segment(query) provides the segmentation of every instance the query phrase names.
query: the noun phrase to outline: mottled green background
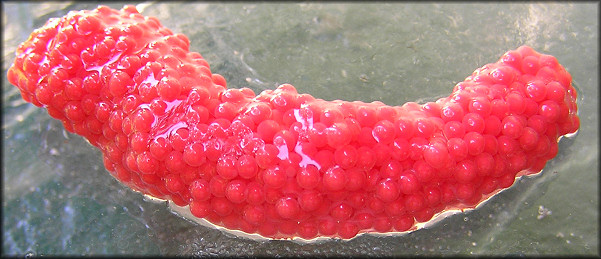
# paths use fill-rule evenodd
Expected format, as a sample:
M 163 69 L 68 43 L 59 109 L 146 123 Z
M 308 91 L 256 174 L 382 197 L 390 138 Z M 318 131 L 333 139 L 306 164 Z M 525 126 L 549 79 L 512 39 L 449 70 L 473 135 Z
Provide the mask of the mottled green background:
M 484 64 L 494 62 L 506 51 L 527 44 L 542 52 L 554 55 L 572 75 L 580 95 L 578 101 L 582 125 L 578 135 L 569 139 L 562 139 L 558 156 L 548 164 L 541 175 L 520 180 L 510 189 L 500 194 L 476 210 L 447 218 L 435 226 L 402 236 L 390 237 L 362 236 L 348 242 L 336 241 L 305 245 L 282 241 L 259 242 L 228 236 L 218 231 L 199 226 L 171 213 L 165 204 L 151 202 L 117 182 L 103 168 L 100 152 L 79 137 L 65 132 L 60 123 L 51 119 L 46 112 L 22 101 L 16 88 L 8 84 L 5 74 L 13 59 L 16 46 L 49 18 L 63 16 L 69 11 L 96 8 L 96 2 L 57 3 L 31 2 L 2 2 L 3 39 L 2 68 L 3 150 L 2 255 L 185 254 L 235 256 L 338 255 L 475 254 L 498 255 L 599 254 L 598 133 L 599 78 L 598 25 L 599 5 L 595 3 L 425 3 L 394 3 L 268 4 L 168 3 L 146 2 L 137 6 L 144 15 L 157 16 L 166 27 L 189 36 L 192 50 L 200 52 L 209 62 L 213 71 L 225 76 L 230 87 L 249 87 L 257 91 L 274 88 L 281 83 L 293 83 L 299 91 L 330 100 L 337 99 L 370 101 L 379 100 L 391 105 L 400 105 L 408 101 L 430 101 L 449 94 L 453 86 Z M 538 217 L 541 206 L 551 212 L 544 217 Z M 110 7 L 121 8 L 123 3 L 109 2 Z

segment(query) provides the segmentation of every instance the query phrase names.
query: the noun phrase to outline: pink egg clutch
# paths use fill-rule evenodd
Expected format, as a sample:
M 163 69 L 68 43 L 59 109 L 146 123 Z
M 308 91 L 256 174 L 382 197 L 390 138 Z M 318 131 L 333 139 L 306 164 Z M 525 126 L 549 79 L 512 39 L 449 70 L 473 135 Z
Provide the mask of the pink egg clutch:
M 444 212 L 472 208 L 514 183 L 516 177 L 540 172 L 548 161 L 557 155 L 559 137 L 578 131 L 580 122 L 577 115 L 576 94 L 570 75 L 553 56 L 541 54 L 526 46 L 506 52 L 498 62 L 483 66 L 455 86 L 450 96 L 423 104 L 411 102 L 395 107 L 378 102 L 327 101 L 299 93 L 289 83 L 256 95 L 250 88 L 227 89 L 225 77 L 212 73 L 206 60 L 198 53 L 189 51 L 189 39 L 164 27 L 156 18 L 143 16 L 131 5 L 117 11 L 101 5 L 96 10 L 72 12 L 61 18 L 51 19 L 18 47 L 15 60 L 8 72 L 8 80 L 20 89 L 23 99 L 47 110 L 50 116 L 61 121 L 66 129 L 82 136 L 102 151 L 106 169 L 119 181 L 137 191 L 185 207 L 194 217 L 224 228 L 267 238 L 313 240 L 320 237 L 350 239 L 361 233 L 387 233 L 412 231 Z

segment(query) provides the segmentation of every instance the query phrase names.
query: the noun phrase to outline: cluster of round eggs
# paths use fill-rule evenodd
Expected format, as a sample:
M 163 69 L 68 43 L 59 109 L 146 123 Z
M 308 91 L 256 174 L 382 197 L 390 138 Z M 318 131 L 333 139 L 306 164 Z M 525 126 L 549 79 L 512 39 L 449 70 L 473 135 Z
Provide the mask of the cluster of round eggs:
M 298 93 L 289 83 L 257 95 L 249 88 L 227 89 L 224 77 L 212 73 L 202 55 L 189 51 L 188 37 L 173 33 L 153 17 L 144 17 L 131 5 L 119 11 L 102 6 L 92 11 L 71 12 L 65 17 L 51 20 L 18 47 L 16 60 L 8 72 L 8 80 L 20 89 L 24 100 L 47 109 L 51 116 L 62 121 L 66 129 L 81 135 L 103 152 L 106 169 L 120 181 L 138 191 L 188 207 L 193 215 L 217 225 L 271 238 L 294 238 L 337 237 L 347 239 L 364 232 L 402 232 L 415 229 L 416 223 L 429 221 L 435 214 L 451 209 L 473 207 L 499 190 L 510 187 L 517 176 L 539 172 L 557 153 L 557 138 L 579 129 L 575 93 L 569 73 L 552 56 L 540 54 L 525 46 L 506 53 L 497 63 L 485 65 L 456 86 L 449 97 L 422 104 L 411 102 L 394 108 L 379 102 L 326 101 Z

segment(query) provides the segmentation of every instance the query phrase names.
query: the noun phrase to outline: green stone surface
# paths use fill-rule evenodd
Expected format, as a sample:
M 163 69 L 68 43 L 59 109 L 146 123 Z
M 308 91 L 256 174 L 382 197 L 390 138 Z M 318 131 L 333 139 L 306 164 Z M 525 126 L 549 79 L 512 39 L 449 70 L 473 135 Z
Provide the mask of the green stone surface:
M 301 92 L 328 100 L 381 101 L 390 105 L 401 105 L 408 101 L 426 102 L 448 95 L 455 84 L 486 63 L 496 62 L 504 52 L 526 44 L 541 52 L 555 56 L 572 75 L 577 90 L 581 128 L 575 137 L 561 139 L 558 157 L 548 163 L 542 174 L 518 180 L 513 187 L 499 194 L 476 210 L 452 216 L 431 227 L 400 236 L 360 236 L 348 242 L 337 240 L 305 245 L 284 241 L 260 242 L 233 237 L 188 221 L 172 213 L 164 203 L 151 202 L 119 183 L 104 170 L 100 152 L 78 136 L 66 133 L 59 122 L 50 118 L 45 111 L 23 101 L 16 87 L 11 86 L 2 75 L 2 183 L 2 224 L 3 232 L 2 255 L 177 255 L 256 256 L 445 255 L 599 255 L 599 158 L 598 25 L 599 5 L 594 3 L 394 3 L 288 3 L 284 4 L 145 2 L 137 5 L 143 14 L 158 17 L 163 25 L 190 38 L 192 51 L 200 52 L 211 65 L 213 72 L 224 75 L 231 88 L 250 87 L 257 93 L 290 82 Z M 70 10 L 93 9 L 96 2 L 2 2 L 2 66 L 4 76 L 13 59 L 16 46 L 50 18 L 63 16 Z M 124 3 L 109 2 L 109 6 L 120 9 Z

